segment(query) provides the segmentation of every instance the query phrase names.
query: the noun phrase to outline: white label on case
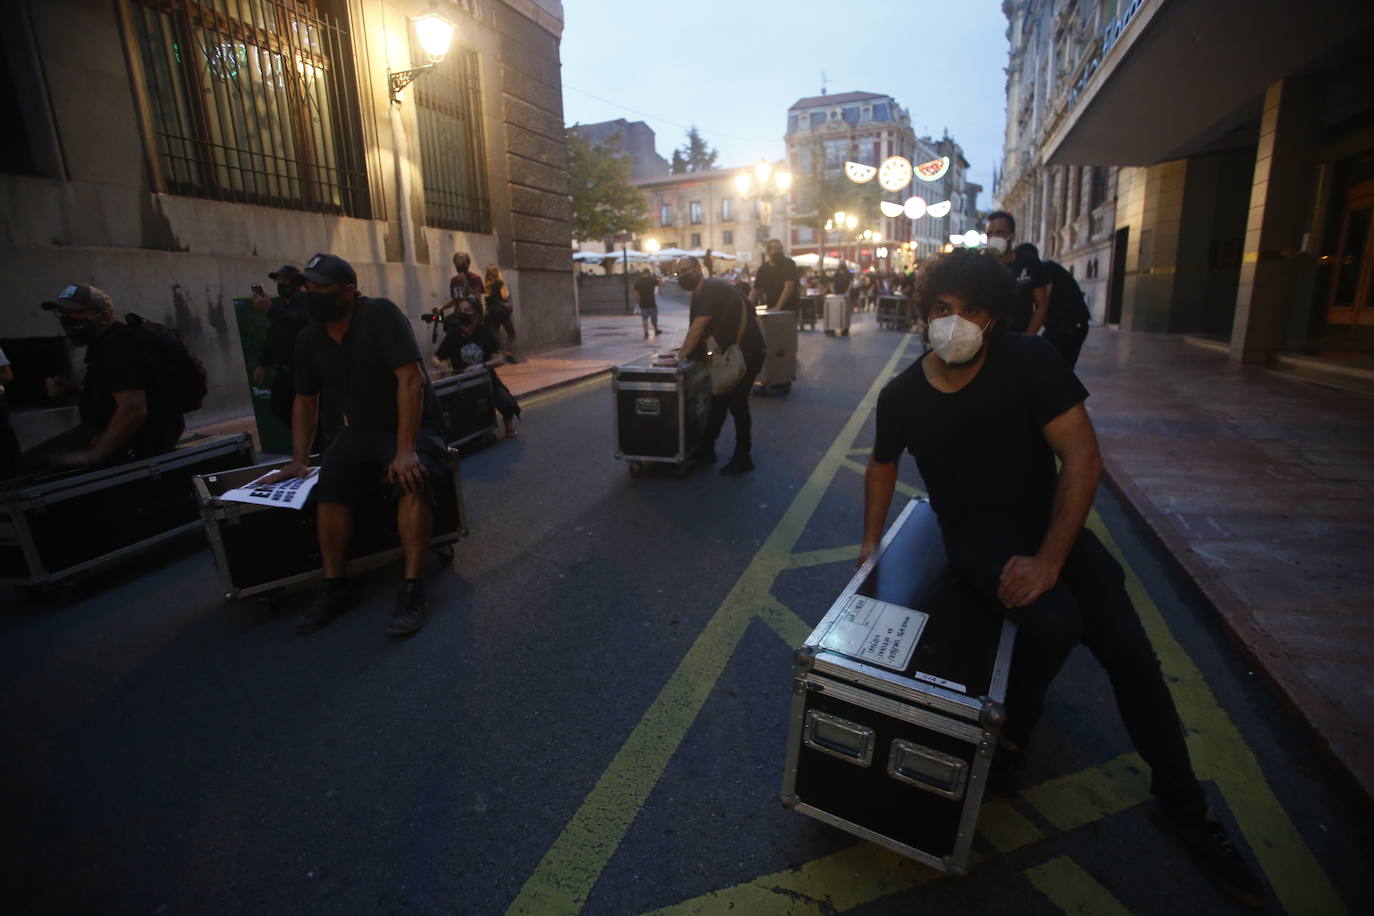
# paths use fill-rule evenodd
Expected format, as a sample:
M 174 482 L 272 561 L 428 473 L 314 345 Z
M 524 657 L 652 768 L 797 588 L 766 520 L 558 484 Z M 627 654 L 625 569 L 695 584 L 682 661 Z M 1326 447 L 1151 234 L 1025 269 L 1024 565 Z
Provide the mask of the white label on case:
M 966 686 L 960 683 L 951 681 L 918 671 L 913 671 L 911 675 L 914 678 L 956 691 L 964 694 L 968 693 Z
M 855 594 L 847 600 L 831 626 L 818 644 L 823 648 L 898 671 L 904 670 L 908 664 L 929 617 L 927 613 Z

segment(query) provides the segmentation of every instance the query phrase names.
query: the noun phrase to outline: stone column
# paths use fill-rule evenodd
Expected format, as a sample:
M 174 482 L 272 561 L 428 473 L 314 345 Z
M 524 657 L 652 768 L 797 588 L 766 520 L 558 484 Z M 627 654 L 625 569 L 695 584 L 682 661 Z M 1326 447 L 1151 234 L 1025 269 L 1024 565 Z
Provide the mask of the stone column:
M 1266 92 L 1252 185 L 1249 214 L 1230 347 L 1232 361 L 1262 364 L 1283 343 L 1283 333 L 1294 298 L 1302 237 L 1310 221 L 1315 170 L 1313 166 L 1319 138 L 1323 102 L 1320 82 L 1310 79 L 1289 78 L 1272 84 Z

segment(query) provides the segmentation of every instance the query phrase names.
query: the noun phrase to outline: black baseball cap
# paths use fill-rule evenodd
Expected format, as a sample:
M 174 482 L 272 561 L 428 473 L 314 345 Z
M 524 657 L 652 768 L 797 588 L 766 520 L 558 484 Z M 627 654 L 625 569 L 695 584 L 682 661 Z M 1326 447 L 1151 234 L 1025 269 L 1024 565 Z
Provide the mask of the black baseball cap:
M 287 264 L 282 266 L 277 270 L 268 274 L 269 278 L 288 282 L 298 282 L 301 273 L 295 266 Z
M 42 307 L 46 310 L 81 311 L 91 309 L 113 311 L 114 307 L 111 299 L 108 294 L 96 287 L 83 284 L 69 284 L 60 291 L 54 299 L 42 302 Z
M 335 283 L 356 285 L 356 273 L 350 264 L 338 256 L 326 253 L 318 253 L 311 258 L 300 273 L 308 281 L 323 285 L 330 285 Z

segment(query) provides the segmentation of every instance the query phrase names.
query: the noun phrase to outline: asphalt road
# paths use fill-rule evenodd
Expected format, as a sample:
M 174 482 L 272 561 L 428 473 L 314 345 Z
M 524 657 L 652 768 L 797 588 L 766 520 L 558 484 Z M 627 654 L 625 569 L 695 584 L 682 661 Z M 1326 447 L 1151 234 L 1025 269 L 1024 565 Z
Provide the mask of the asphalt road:
M 70 606 L 36 605 L 8 596 L 0 608 L 0 682 L 4 896 L 18 911 L 44 913 L 501 913 L 505 912 L 672 913 L 1222 913 L 1234 910 L 1150 824 L 1147 784 L 1116 716 L 1106 679 L 1086 652 L 1076 652 L 1052 691 L 1021 799 L 984 805 L 973 877 L 949 879 L 779 806 L 793 649 L 849 579 L 860 533 L 861 475 L 878 381 L 916 356 L 916 342 L 860 317 L 848 339 L 802 332 L 800 378 L 788 397 L 754 398 L 756 473 L 728 480 L 703 467 L 685 476 L 633 476 L 613 456 L 610 383 L 602 378 L 529 401 L 520 437 L 464 458 L 462 471 L 471 531 L 450 567 L 432 566 L 430 625 L 405 643 L 385 636 L 395 568 L 367 577 L 360 606 L 314 636 L 293 635 L 293 601 L 275 610 L 225 604 L 208 551 L 196 542 L 162 552 L 99 579 Z M 1226 642 L 1202 601 L 1103 490 L 1097 517 L 1130 570 L 1143 616 L 1178 697 L 1196 763 L 1222 816 L 1268 879 L 1275 912 L 1374 912 L 1369 805 L 1323 759 Z M 907 459 L 902 478 L 913 493 L 921 484 Z

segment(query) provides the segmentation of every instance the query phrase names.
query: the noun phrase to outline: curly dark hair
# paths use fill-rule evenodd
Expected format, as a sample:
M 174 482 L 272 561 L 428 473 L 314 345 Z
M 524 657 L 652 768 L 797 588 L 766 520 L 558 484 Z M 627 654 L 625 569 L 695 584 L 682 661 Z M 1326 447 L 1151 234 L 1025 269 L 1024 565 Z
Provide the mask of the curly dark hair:
M 1005 331 L 1015 309 L 1017 289 L 1010 271 L 998 258 L 974 249 L 958 248 L 927 263 L 920 272 L 915 295 L 917 311 L 921 318 L 928 320 L 931 309 L 939 295 L 954 294 L 986 310 L 999 321 L 988 333 L 1001 333 Z

